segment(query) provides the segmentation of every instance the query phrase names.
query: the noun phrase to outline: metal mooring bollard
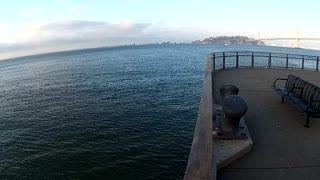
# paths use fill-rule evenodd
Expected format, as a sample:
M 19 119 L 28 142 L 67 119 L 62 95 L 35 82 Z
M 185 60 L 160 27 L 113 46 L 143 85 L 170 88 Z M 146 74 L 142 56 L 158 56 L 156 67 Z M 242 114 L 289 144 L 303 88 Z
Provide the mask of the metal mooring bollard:
M 233 84 L 225 84 L 227 85 L 223 85 L 219 90 L 220 90 L 220 93 L 222 97 L 222 102 L 224 101 L 225 97 L 229 96 L 230 95 L 237 95 L 239 91 L 239 88 Z
M 223 101 L 223 105 L 222 107 L 224 114 L 224 119 L 222 119 L 222 128 L 225 135 L 230 136 L 236 136 L 239 130 L 239 123 L 242 116 L 247 112 L 248 106 L 246 101 L 241 97 L 237 95 L 230 95 L 226 97 L 225 97 Z

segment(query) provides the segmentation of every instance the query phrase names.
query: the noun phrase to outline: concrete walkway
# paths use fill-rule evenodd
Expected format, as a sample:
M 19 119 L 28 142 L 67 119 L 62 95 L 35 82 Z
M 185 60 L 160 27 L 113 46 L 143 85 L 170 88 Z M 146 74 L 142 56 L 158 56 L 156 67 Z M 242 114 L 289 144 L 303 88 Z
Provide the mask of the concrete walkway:
M 259 69 L 238 69 L 236 70 L 225 70 L 214 74 L 214 100 L 217 102 L 221 101 L 218 89 L 224 84 L 231 83 L 235 84 L 239 87 L 240 91 L 239 95 L 243 97 L 247 100 L 249 108 L 245 118 L 254 143 L 252 152 L 225 168 L 218 172 L 218 180 L 235 179 L 239 180 L 258 179 L 258 180 L 269 179 L 275 180 L 280 179 L 320 179 L 320 119 L 311 119 L 310 124 L 312 128 L 305 128 L 303 125 L 306 118 L 306 113 L 299 113 L 291 104 L 280 104 L 281 97 L 270 88 L 276 78 L 281 77 L 285 77 L 289 74 L 293 74 L 302 78 L 316 85 L 320 86 L 320 72 L 315 72 L 291 70 Z

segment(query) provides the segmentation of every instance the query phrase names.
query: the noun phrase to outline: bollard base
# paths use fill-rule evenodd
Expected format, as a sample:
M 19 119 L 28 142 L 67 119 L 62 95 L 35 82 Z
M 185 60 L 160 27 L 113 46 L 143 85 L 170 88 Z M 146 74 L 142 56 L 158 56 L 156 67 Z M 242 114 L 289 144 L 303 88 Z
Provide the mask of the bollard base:
M 239 129 L 238 131 L 234 133 L 235 132 L 226 132 L 221 129 L 222 128 L 217 128 L 216 131 L 213 131 L 213 140 L 247 140 L 249 138 L 248 135 L 249 133 L 247 128 L 245 124 L 245 120 L 242 118 L 241 117 Z

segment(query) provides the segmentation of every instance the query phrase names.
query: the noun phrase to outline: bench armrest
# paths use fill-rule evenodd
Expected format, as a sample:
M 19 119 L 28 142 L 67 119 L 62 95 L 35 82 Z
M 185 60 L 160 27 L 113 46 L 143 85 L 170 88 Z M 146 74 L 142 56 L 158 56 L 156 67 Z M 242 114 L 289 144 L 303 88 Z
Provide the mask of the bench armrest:
M 292 93 L 294 89 L 300 89 L 301 90 L 299 96 L 301 96 L 304 88 L 302 87 L 292 87 L 288 92 L 287 96 L 288 95 L 289 96 L 291 91 Z
M 315 102 L 319 102 L 320 104 L 320 100 L 313 100 L 309 102 L 307 110 L 310 106 L 313 106 L 311 105 Z
M 318 102 L 320 103 L 320 100 L 313 100 L 309 102 L 308 106 L 311 106 L 313 104 L 311 103 Z
M 276 82 L 279 80 L 283 80 L 287 81 L 289 79 L 285 78 L 278 78 L 274 81 L 273 85 L 275 86 Z

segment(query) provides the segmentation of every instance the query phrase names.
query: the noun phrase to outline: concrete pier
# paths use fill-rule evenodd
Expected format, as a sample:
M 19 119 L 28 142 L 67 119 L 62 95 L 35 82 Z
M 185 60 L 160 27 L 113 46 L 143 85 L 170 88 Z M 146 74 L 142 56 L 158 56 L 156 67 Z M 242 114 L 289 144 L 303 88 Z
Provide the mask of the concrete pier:
M 240 180 L 255 179 L 263 180 L 272 179 L 319 179 L 320 175 L 320 142 L 318 139 L 320 136 L 320 119 L 311 119 L 311 128 L 305 128 L 303 125 L 307 114 L 298 112 L 292 105 L 285 103 L 280 103 L 281 97 L 270 88 L 276 78 L 289 76 L 287 74 L 293 74 L 302 78 L 320 87 L 320 72 L 304 71 L 299 70 L 269 69 L 234 69 L 216 72 L 213 76 L 214 100 L 217 104 L 221 102 L 221 97 L 219 93 L 219 89 L 222 85 L 231 83 L 236 85 L 240 88 L 239 95 L 247 99 L 248 105 L 248 111 L 244 117 L 251 135 L 254 145 L 251 152 L 228 166 L 218 171 L 217 179 L 221 180 L 236 179 Z

